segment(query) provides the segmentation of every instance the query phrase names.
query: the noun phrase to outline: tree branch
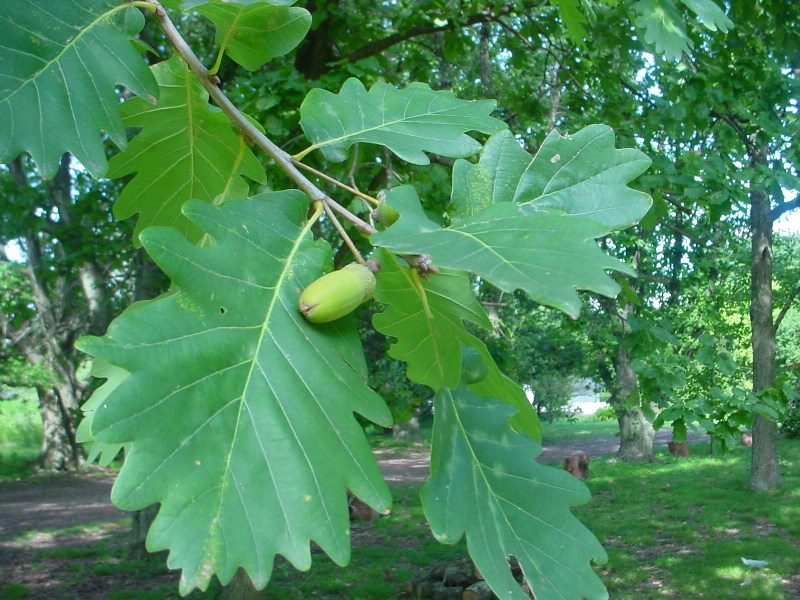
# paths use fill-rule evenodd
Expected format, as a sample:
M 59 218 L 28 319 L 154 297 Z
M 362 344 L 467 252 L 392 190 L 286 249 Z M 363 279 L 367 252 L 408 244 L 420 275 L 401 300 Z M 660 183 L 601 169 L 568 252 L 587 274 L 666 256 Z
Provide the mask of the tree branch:
M 359 230 L 369 235 L 377 231 L 374 227 L 342 207 L 305 177 L 293 163 L 291 156 L 276 145 L 241 113 L 218 86 L 218 79 L 210 76 L 207 70 L 180 34 L 158 0 L 146 0 L 153 7 L 155 15 L 170 42 L 176 51 L 187 64 L 214 101 L 243 134 L 263 150 L 312 202 L 321 202 L 348 220 Z
M 413 38 L 446 31 L 451 31 L 459 28 L 492 21 L 499 15 L 505 15 L 512 11 L 512 6 L 506 5 L 494 14 L 491 10 L 468 16 L 462 21 L 457 22 L 450 20 L 444 25 L 417 25 L 409 29 L 369 43 L 343 56 L 341 60 L 352 62 L 378 54 L 395 45 Z
M 784 302 L 779 313 L 776 318 L 774 324 L 774 330 L 777 334 L 777 332 L 782 321 L 790 309 L 793 302 L 800 294 L 800 283 L 792 291 Z
M 783 202 L 774 207 L 770 212 L 770 217 L 773 222 L 779 219 L 784 214 L 795 209 L 800 208 L 800 194 L 798 194 L 792 200 Z

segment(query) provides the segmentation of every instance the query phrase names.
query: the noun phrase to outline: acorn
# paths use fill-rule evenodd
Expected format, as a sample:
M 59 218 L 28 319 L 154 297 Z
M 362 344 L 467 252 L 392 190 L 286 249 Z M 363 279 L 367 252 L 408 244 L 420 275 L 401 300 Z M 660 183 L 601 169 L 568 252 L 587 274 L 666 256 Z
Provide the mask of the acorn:
M 328 273 L 317 279 L 304 289 L 299 298 L 298 305 L 299 310 L 308 321 L 314 323 L 327 323 L 338 319 L 348 314 L 373 295 L 376 283 L 375 275 L 368 267 L 357 263 L 352 263 L 339 270 Z
M 385 199 L 381 198 L 376 210 L 376 219 L 381 228 L 387 228 L 396 222 L 400 216 L 399 212 L 387 203 L 386 203 Z

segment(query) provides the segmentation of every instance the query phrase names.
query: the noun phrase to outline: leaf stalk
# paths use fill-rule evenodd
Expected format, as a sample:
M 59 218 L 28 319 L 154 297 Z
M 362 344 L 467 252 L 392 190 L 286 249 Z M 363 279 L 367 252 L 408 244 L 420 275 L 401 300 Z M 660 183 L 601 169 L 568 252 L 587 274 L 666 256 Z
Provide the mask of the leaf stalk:
M 340 205 L 311 182 L 295 165 L 291 156 L 280 148 L 244 116 L 219 87 L 215 81 L 215 76 L 205 67 L 179 32 L 158 0 L 144 0 L 135 4 L 149 4 L 166 35 L 175 50 L 187 64 L 190 69 L 197 77 L 212 99 L 241 132 L 250 139 L 272 159 L 278 168 L 282 170 L 312 202 L 322 202 L 324 206 L 331 209 L 353 224 L 358 230 L 370 235 L 377 231 L 373 226 L 358 217 Z

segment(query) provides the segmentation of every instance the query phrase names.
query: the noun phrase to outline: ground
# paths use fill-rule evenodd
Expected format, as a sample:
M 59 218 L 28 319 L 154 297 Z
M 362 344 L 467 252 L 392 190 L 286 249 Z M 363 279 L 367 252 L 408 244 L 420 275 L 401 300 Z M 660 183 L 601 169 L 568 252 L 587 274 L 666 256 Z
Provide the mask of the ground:
M 61 475 L 34 477 L 22 481 L 0 482 L 0 589 L 6 598 L 73 598 L 88 600 L 109 598 L 108 590 L 127 588 L 129 574 L 120 569 L 101 573 L 88 573 L 67 591 L 59 584 L 74 566 L 72 559 L 93 552 L 110 552 L 129 529 L 127 514 L 113 506 L 109 499 L 114 476 L 112 472 L 97 468 L 80 475 Z M 406 483 L 423 482 L 428 476 L 429 453 L 418 450 L 384 450 L 375 452 L 383 473 L 388 483 Z M 543 463 L 558 462 L 575 450 L 583 450 L 594 456 L 613 453 L 619 446 L 618 438 L 603 438 L 565 444 L 546 445 L 538 460 Z M 155 569 L 150 583 L 154 587 L 174 588 L 174 575 Z M 12 581 L 28 590 L 33 595 L 10 595 L 14 588 L 1 588 L 4 582 Z M 656 438 L 656 444 L 664 444 L 671 439 L 671 431 L 660 431 Z M 108 539 L 106 549 L 98 550 L 98 542 Z M 354 531 L 353 545 L 358 543 L 358 531 Z M 120 563 L 124 556 L 118 547 Z M 137 568 L 146 569 L 147 565 L 143 563 Z M 75 581 L 74 572 L 68 579 Z

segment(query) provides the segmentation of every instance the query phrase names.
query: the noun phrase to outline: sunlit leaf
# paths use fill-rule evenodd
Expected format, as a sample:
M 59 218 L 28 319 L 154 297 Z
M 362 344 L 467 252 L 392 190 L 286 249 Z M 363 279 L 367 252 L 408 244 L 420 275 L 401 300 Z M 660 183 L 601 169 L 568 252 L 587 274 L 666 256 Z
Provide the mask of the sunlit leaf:
M 488 369 L 486 377 L 481 381 L 470 385 L 470 389 L 496 397 L 515 407 L 518 411 L 512 419 L 513 426 L 536 439 L 540 438 L 541 427 L 537 416 L 522 389 L 501 372 L 482 341 L 467 331 L 465 320 L 487 330 L 491 327 L 488 317 L 475 296 L 466 273 L 445 271 L 422 278 L 396 256 L 380 249 L 376 255 L 383 267 L 377 277 L 375 298 L 387 307 L 373 317 L 373 325 L 380 331 L 395 340 L 389 349 L 389 355 L 407 363 L 409 378 L 434 390 L 458 385 L 461 375 L 461 345 L 474 348 L 480 353 Z
M 600 543 L 570 512 L 570 507 L 588 502 L 590 495 L 584 484 L 562 470 L 538 464 L 534 459 L 542 450 L 534 440 L 513 431 L 507 423 L 513 409 L 494 399 L 481 396 L 461 387 L 454 390 L 444 388 L 436 395 L 430 478 L 422 490 L 423 507 L 434 534 L 440 542 L 454 544 L 466 535 L 468 551 L 482 575 L 498 597 L 519 600 L 528 598 L 511 574 L 507 558 L 515 557 L 538 600 L 561 600 L 606 599 L 608 595 L 601 581 L 592 569 L 590 561 L 602 563 L 608 559 Z
M 422 165 L 430 163 L 425 151 L 453 158 L 471 156 L 480 150 L 480 144 L 464 133 L 471 131 L 492 133 L 505 128 L 505 123 L 488 115 L 496 108 L 493 100 L 467 101 L 458 99 L 449 91 L 435 91 L 425 84 L 415 83 L 401 90 L 383 82 L 375 83 L 368 92 L 358 79 L 351 78 L 346 81 L 338 95 L 321 89 L 312 90 L 301 105 L 301 126 L 312 145 L 304 154 L 319 148 L 329 160 L 340 161 L 345 160 L 349 147 L 359 142 L 383 145 L 407 162 Z
M 105 174 L 107 163 L 101 133 L 105 132 L 118 146 L 125 147 L 126 138 L 119 112 L 119 100 L 114 88 L 118 83 L 153 103 L 158 92 L 155 80 L 129 40 L 144 27 L 144 18 L 139 10 L 117 0 L 0 0 L 0 162 L 10 161 L 23 152 L 29 152 L 42 174 L 48 177 L 55 175 L 64 152 L 71 152 L 95 178 Z
M 191 199 L 220 203 L 230 199 L 241 199 L 248 195 L 249 187 L 242 175 L 259 182 L 265 182 L 265 172 L 245 141 L 222 112 L 208 103 L 208 94 L 178 56 L 154 66 L 153 70 L 161 90 L 160 100 L 155 106 L 137 97 L 122 104 L 125 126 L 142 128 L 126 149 L 110 160 L 109 177 L 120 177 L 133 173 L 137 174 L 126 186 L 114 206 L 114 215 L 121 220 L 139 213 L 135 233 L 136 238 L 145 227 L 159 225 L 174 227 L 192 241 L 200 240 L 201 231 L 181 213 L 182 204 Z
M 558 212 L 592 220 L 607 227 L 609 231 L 627 228 L 643 217 L 650 208 L 651 200 L 647 194 L 630 188 L 626 185 L 650 166 L 650 159 L 635 148 L 616 149 L 613 130 L 603 125 L 591 125 L 571 135 L 560 135 L 556 130 L 549 134 L 534 157 L 525 152 L 511 133 L 506 131 L 495 134 L 487 142 L 476 165 L 459 159 L 454 167 L 452 202 L 452 215 L 457 218 L 474 215 L 493 203 L 514 201 L 534 211 Z
M 679 59 L 683 53 L 691 51 L 694 45 L 686 31 L 682 17 L 671 0 L 639 0 L 633 5 L 633 9 L 638 15 L 635 25 L 644 30 L 644 40 L 655 47 L 656 52 L 664 55 L 669 59 Z
M 613 297 L 620 288 L 607 274 L 608 269 L 632 274 L 629 267 L 601 252 L 594 239 L 606 233 L 606 228 L 592 221 L 567 215 L 527 214 L 519 204 L 506 202 L 493 204 L 474 216 L 444 228 L 429 220 L 418 202 L 400 187 L 387 192 L 387 201 L 400 212 L 400 219 L 388 229 L 371 236 L 372 243 L 401 254 L 427 254 L 438 267 L 472 272 L 508 293 L 521 289 L 537 301 L 560 309 L 572 315 L 578 315 L 581 304 L 576 289 L 590 290 Z
M 361 346 L 353 321 L 341 321 L 330 327 L 309 325 L 296 308 L 300 290 L 317 277 L 332 258 L 329 246 L 311 239 L 307 199 L 299 192 L 283 192 L 217 207 L 199 200 L 185 205 L 186 216 L 211 237 L 209 246 L 196 247 L 171 228 L 150 228 L 141 235 L 145 248 L 172 280 L 171 293 L 121 314 L 102 338 L 82 338 L 79 348 L 130 373 L 95 411 L 92 435 L 103 442 L 131 444 L 111 497 L 121 507 L 132 511 L 159 502 L 160 510 L 147 537 L 150 551 L 170 550 L 169 566 L 182 569 L 181 590 L 205 589 L 214 573 L 226 584 L 241 566 L 260 589 L 270 578 L 274 556 L 280 552 L 298 569 L 308 569 L 311 563 L 310 540 L 314 540 L 337 564 L 346 564 L 350 556 L 347 488 L 380 513 L 389 509 L 390 496 L 354 411 L 385 427 L 392 423 L 385 402 L 368 388 L 356 358 Z

